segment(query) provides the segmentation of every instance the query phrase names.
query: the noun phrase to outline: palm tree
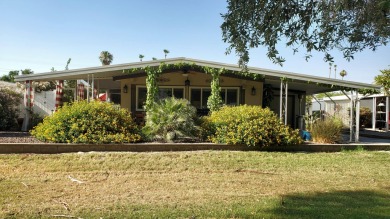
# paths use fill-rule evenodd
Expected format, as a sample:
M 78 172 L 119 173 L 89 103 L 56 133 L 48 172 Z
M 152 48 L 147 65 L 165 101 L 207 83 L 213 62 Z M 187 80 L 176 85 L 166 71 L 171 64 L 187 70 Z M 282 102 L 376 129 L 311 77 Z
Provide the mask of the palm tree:
M 113 55 L 107 51 L 102 51 L 100 54 L 99 58 L 103 66 L 106 65 L 110 65 L 113 60 Z
M 165 55 L 165 60 L 167 56 L 167 55 L 169 52 L 169 50 L 165 49 L 163 51 Z
M 142 63 L 142 59 L 144 58 L 144 55 L 140 54 L 139 53 L 139 58 Z
M 343 81 L 343 76 L 344 78 L 347 74 L 348 73 L 344 70 L 343 70 L 339 73 L 342 78 Z
M 69 68 L 68 67 L 71 61 L 71 58 L 69 58 L 65 67 L 65 70 L 69 70 Z
M 335 64 L 334 66 L 335 78 L 336 80 L 336 73 L 337 65 Z

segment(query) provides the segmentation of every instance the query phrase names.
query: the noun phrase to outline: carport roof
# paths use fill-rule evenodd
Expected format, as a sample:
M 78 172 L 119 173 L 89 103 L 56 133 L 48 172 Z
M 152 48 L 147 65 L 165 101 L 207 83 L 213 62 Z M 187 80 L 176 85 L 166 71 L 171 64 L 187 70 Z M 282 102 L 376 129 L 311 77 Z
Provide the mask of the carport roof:
M 84 68 L 42 73 L 16 76 L 14 80 L 20 82 L 28 80 L 39 81 L 64 80 L 87 79 L 89 75 L 93 75 L 95 80 L 98 79 L 113 79 L 114 77 L 118 77 L 128 75 L 124 70 L 147 67 L 158 66 L 162 63 L 169 64 L 187 63 L 203 67 L 222 68 L 232 71 L 239 72 L 243 70 L 237 65 L 228 64 L 216 62 L 179 57 L 180 58 L 174 58 L 121 64 Z M 282 78 L 288 79 L 289 90 L 301 91 L 310 94 L 320 93 L 334 91 L 342 89 L 375 89 L 380 90 L 379 86 L 371 84 L 328 78 L 289 72 L 266 69 L 254 67 L 248 67 L 248 71 L 251 73 L 263 75 L 264 84 L 269 84 L 274 88 L 280 88 L 281 77 Z

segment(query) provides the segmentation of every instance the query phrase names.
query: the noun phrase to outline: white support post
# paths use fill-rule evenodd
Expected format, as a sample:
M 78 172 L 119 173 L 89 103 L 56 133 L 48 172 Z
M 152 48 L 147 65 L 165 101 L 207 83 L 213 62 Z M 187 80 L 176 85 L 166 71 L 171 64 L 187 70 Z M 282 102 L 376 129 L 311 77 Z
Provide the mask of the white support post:
M 96 96 L 97 94 L 96 98 L 98 99 L 99 98 L 100 90 L 100 80 L 97 80 L 97 84 L 96 88 L 97 86 L 96 91 L 97 89 Z
M 287 81 L 283 82 L 285 81 L 281 80 L 280 95 L 280 121 L 286 125 L 287 125 L 287 111 L 288 93 L 288 85 Z
M 350 110 L 350 142 L 354 141 L 353 140 L 354 130 L 353 131 L 354 119 L 354 105 L 353 90 L 351 90 L 351 95 Z
M 388 95 L 386 98 L 386 122 L 385 128 L 386 126 L 386 132 L 390 131 L 389 130 L 389 126 L 390 118 L 389 120 L 390 114 L 389 116 L 390 112 L 390 98 Z
M 92 90 L 91 88 L 92 94 L 92 100 L 96 99 L 95 98 L 94 93 L 95 95 L 94 84 L 94 75 L 93 73 L 91 77 L 92 85 Z
M 87 81 L 88 85 L 87 88 L 87 102 L 91 101 L 90 100 L 89 94 L 90 86 L 90 76 L 88 73 Z
M 356 116 L 355 129 L 355 142 L 359 142 L 359 135 L 360 119 L 360 100 L 358 98 L 358 93 L 356 90 L 356 114 L 355 118 Z
M 25 99 L 24 103 L 25 109 L 25 115 L 22 126 L 22 131 L 28 131 L 30 124 L 32 106 L 31 102 L 32 88 L 32 81 L 28 80 L 27 79 L 25 86 Z
M 286 80 L 285 85 L 285 98 L 284 113 L 285 113 L 284 116 L 284 124 L 287 125 L 287 112 L 288 110 L 287 111 L 288 107 L 287 109 L 288 104 L 287 106 L 288 102 L 288 83 Z
M 283 107 L 283 82 L 281 79 L 280 92 L 280 115 L 279 113 L 280 120 L 282 123 L 283 113 L 283 109 L 282 111 Z
M 75 100 L 79 100 L 79 88 L 80 90 L 79 86 L 79 82 L 80 84 L 79 80 L 76 80 L 76 89 Z
M 375 97 L 373 97 L 372 113 L 372 129 L 375 130 L 376 128 L 376 116 L 377 112 L 376 114 L 377 110 L 376 111 L 377 103 L 377 98 Z

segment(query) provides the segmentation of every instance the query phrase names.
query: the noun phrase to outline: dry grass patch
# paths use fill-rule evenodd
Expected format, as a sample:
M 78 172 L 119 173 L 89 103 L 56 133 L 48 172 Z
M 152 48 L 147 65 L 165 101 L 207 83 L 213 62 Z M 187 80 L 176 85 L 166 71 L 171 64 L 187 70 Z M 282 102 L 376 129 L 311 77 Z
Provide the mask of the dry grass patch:
M 113 218 L 126 216 L 130 217 L 163 217 L 167 216 L 180 217 L 250 217 L 260 216 L 285 218 L 285 199 L 294 200 L 296 194 L 302 194 L 304 200 L 308 194 L 321 193 L 336 193 L 340 191 L 366 191 L 380 194 L 390 199 L 390 154 L 382 152 L 309 153 L 290 153 L 202 151 L 197 152 L 129 153 L 82 153 L 51 155 L 0 155 L 0 218 L 13 218 L 50 217 L 54 215 L 69 215 L 87 218 L 94 217 Z M 390 203 L 383 209 L 390 214 Z M 73 182 L 71 178 L 82 181 L 82 183 Z M 290 201 L 292 206 L 297 201 Z

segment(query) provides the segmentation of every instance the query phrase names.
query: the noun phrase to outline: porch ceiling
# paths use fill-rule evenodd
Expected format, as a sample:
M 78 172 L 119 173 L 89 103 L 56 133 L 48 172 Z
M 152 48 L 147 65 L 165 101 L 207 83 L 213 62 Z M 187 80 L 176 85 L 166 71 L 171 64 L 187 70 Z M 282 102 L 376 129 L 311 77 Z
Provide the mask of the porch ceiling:
M 184 63 L 184 62 L 204 67 L 223 68 L 233 71 L 241 71 L 241 67 L 235 65 L 179 57 L 179 58 L 166 59 L 131 63 L 85 68 L 60 71 L 16 76 L 14 80 L 20 82 L 28 80 L 39 81 L 62 80 L 71 80 L 82 79 L 87 80 L 88 77 L 93 75 L 94 79 L 113 79 L 114 77 L 119 80 L 126 77 L 127 73 L 124 73 L 124 70 L 135 68 L 140 68 L 150 66 L 159 66 L 161 62 L 168 64 Z M 281 78 L 285 78 L 289 79 L 288 85 L 290 90 L 312 94 L 340 90 L 340 88 L 359 89 L 365 88 L 378 90 L 381 88 L 375 85 L 364 83 L 320 77 L 289 72 L 250 67 L 247 69 L 252 73 L 264 75 L 263 84 L 270 84 L 273 88 L 278 89 L 280 88 L 280 82 Z

